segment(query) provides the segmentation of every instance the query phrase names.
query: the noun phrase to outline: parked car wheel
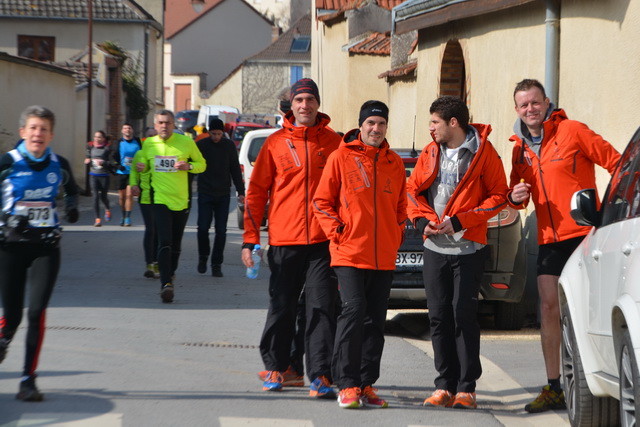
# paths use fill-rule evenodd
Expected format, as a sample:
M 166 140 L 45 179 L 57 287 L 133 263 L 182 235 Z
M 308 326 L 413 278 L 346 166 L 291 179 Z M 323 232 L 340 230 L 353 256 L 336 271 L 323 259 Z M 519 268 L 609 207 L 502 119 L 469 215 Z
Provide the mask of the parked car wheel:
M 238 227 L 240 230 L 244 230 L 244 213 L 238 208 L 237 210 L 236 208 L 237 218 L 237 223 Z
M 526 303 L 524 297 L 521 301 L 514 303 L 505 302 L 501 301 L 497 302 L 496 310 L 494 316 L 494 325 L 497 330 L 520 330 L 524 322 Z
M 572 426 L 597 426 L 618 425 L 619 414 L 617 400 L 610 397 L 601 398 L 593 396 L 588 387 L 580 354 L 567 304 L 563 303 L 561 307 L 562 349 L 561 353 L 562 357 L 563 379 L 569 420 Z
M 637 362 L 633 348 L 629 330 L 625 329 L 622 338 L 622 346 L 620 354 L 619 367 L 620 412 L 621 424 L 624 427 L 636 426 L 636 412 L 640 411 L 639 405 L 640 403 L 640 375 Z

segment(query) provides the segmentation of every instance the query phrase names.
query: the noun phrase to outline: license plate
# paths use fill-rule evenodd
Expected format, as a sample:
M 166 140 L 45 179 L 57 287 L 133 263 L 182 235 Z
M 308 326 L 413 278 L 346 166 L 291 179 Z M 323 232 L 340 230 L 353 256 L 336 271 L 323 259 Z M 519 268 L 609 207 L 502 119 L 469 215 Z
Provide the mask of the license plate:
M 396 260 L 396 266 L 414 266 L 423 264 L 423 252 L 398 252 Z

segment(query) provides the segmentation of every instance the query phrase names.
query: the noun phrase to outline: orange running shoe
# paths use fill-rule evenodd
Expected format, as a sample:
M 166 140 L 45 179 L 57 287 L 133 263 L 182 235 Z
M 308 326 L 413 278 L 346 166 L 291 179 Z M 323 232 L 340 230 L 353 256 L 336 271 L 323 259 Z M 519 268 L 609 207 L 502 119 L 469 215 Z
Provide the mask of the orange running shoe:
M 340 390 L 337 400 L 341 408 L 354 409 L 362 407 L 361 396 L 361 389 L 357 387 L 353 387 Z
M 462 409 L 473 409 L 477 408 L 476 397 L 476 393 L 474 392 L 469 393 L 465 392 L 460 392 L 455 395 L 455 399 L 453 402 L 453 408 Z
M 375 408 L 388 408 L 388 402 L 380 398 L 376 393 L 377 389 L 370 386 L 365 386 L 361 393 L 361 398 L 363 405 Z
M 452 393 L 447 390 L 441 389 L 437 389 L 431 396 L 426 399 L 423 403 L 424 406 L 441 407 L 451 407 L 454 401 L 454 397 Z
M 286 371 L 282 372 L 283 380 L 282 386 L 293 387 L 304 387 L 304 376 L 298 374 L 293 370 L 291 366 L 286 369 Z M 261 371 L 257 374 L 262 382 L 266 381 L 266 378 L 269 371 L 265 370 L 266 371 Z

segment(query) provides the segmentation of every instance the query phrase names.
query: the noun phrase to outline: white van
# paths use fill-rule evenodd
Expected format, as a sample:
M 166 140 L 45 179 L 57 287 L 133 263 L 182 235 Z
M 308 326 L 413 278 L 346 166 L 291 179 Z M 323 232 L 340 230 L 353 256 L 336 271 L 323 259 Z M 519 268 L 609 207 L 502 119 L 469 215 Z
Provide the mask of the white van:
M 250 183 L 250 179 L 254 164 L 263 145 L 268 136 L 279 130 L 276 128 L 267 128 L 247 132 L 244 137 L 240 146 L 239 157 L 239 161 L 243 176 L 243 180 L 245 185 L 245 192 L 247 191 Z M 244 204 L 238 203 L 237 215 L 238 229 L 244 229 Z M 262 221 L 262 225 L 266 225 L 267 207 L 264 217 Z
M 234 115 L 236 116 L 240 114 L 239 109 L 235 107 L 222 105 L 204 105 L 200 108 L 197 120 L 197 124 L 201 124 L 204 123 L 208 130 L 210 126 L 210 121 L 214 119 L 220 119 L 225 121 L 220 115 Z

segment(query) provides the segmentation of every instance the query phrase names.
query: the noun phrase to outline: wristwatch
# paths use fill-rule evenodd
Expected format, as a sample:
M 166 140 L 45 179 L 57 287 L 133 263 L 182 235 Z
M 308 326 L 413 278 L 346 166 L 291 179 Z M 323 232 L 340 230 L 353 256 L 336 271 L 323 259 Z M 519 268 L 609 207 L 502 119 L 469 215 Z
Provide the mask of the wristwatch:
M 193 170 L 193 166 L 190 162 L 189 165 L 189 170 Z

